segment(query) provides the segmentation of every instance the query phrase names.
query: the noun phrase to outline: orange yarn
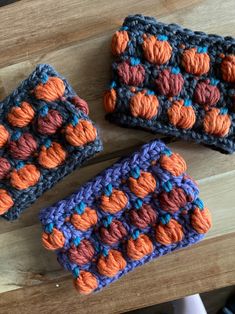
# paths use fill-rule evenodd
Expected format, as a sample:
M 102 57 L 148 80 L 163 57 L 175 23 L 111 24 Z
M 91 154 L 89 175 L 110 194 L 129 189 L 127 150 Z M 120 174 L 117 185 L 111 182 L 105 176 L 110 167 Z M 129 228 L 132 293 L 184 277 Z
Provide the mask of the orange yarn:
M 39 164 L 44 167 L 48 169 L 51 169 L 56 167 L 60 165 L 65 161 L 66 157 L 66 152 L 59 143 L 53 142 L 52 142 L 50 147 L 48 149 L 46 146 L 42 146 L 42 148 L 39 154 L 38 159 Z
M 156 115 L 158 111 L 159 103 L 158 99 L 155 95 L 151 95 L 145 94 L 145 91 L 141 91 L 143 92 L 139 92 L 131 98 L 130 105 L 131 114 L 135 117 L 139 117 L 147 119 L 151 119 Z
M 208 209 L 206 208 L 205 208 L 201 210 L 197 207 L 191 216 L 191 224 L 194 230 L 195 229 L 198 233 L 202 234 L 206 233 L 211 228 L 212 224 L 212 220 L 211 215 Z
M 219 109 L 217 108 L 212 108 L 210 111 L 206 112 L 203 123 L 204 129 L 206 133 L 217 136 L 222 137 L 226 136 L 229 132 L 231 124 L 231 119 L 229 115 L 227 114 L 221 114 Z
M 196 115 L 194 110 L 192 106 L 184 106 L 184 102 L 183 100 L 179 100 L 174 102 L 167 112 L 170 123 L 176 127 L 179 127 L 185 129 L 190 129 L 195 123 L 196 119 Z
M 98 219 L 96 211 L 88 207 L 86 207 L 84 213 L 80 214 L 73 214 L 71 218 L 71 222 L 75 228 L 82 231 L 86 231 L 87 230 L 92 226 L 96 224 Z
M 182 64 L 186 72 L 191 73 L 197 75 L 201 75 L 205 74 L 209 71 L 210 67 L 210 58 L 208 54 L 206 53 L 198 53 L 196 48 L 192 48 L 185 50 L 182 57 Z
M 127 254 L 130 258 L 134 260 L 138 260 L 151 253 L 152 253 L 153 249 L 153 245 L 151 241 L 147 235 L 143 234 L 138 237 L 138 238 L 134 240 L 133 238 L 129 239 L 127 243 Z
M 95 276 L 91 273 L 87 271 L 82 271 L 84 270 L 80 271 L 78 278 L 74 279 L 74 286 L 78 292 L 85 295 L 89 294 L 93 291 L 98 287 L 98 282 Z
M 0 215 L 4 214 L 5 213 L 12 207 L 14 203 L 11 197 L 6 190 L 2 189 L 0 189 Z
M 0 125 L 0 148 L 2 148 L 7 142 L 9 137 L 9 133 L 6 128 L 2 125 Z
M 73 146 L 81 146 L 86 144 L 95 140 L 97 135 L 97 132 L 95 128 L 92 123 L 86 120 L 79 120 L 78 124 L 74 126 L 70 124 L 66 127 L 65 134 L 66 140 Z
M 49 234 L 45 232 L 43 232 L 42 237 L 42 243 L 45 248 L 49 250 L 55 250 L 63 247 L 65 242 L 65 240 L 64 236 L 62 232 L 55 228 L 53 228 L 52 232 Z
M 35 113 L 31 105 L 25 101 L 21 103 L 22 104 L 18 107 L 19 106 L 12 107 L 10 111 L 7 116 L 7 118 L 10 124 L 15 127 L 19 127 L 21 128 L 26 126 L 33 120 Z
M 129 39 L 128 32 L 124 30 L 122 31 L 118 31 L 113 35 L 111 45 L 112 54 L 115 55 L 119 55 L 124 52 L 126 48 L 129 41 Z
M 124 269 L 126 266 L 126 262 L 121 253 L 121 252 L 111 249 L 106 257 L 102 255 L 99 259 L 97 263 L 97 268 L 100 274 L 108 277 L 112 277 L 116 275 L 119 271 Z
M 152 174 L 148 172 L 141 172 L 139 177 L 136 179 L 132 177 L 129 178 L 129 187 L 131 191 L 132 192 L 137 196 L 141 198 L 143 198 L 154 191 L 156 187 L 156 181 Z
M 19 190 L 27 189 L 28 188 L 34 186 L 38 182 L 40 177 L 40 173 L 38 169 L 32 164 L 27 164 L 21 168 L 17 170 L 18 169 L 15 169 L 11 172 L 10 177 L 10 182 L 13 187 Z
M 176 243 L 182 240 L 184 235 L 183 234 L 183 229 L 182 227 L 176 220 L 172 219 L 165 225 L 164 225 L 160 223 L 156 228 L 156 241 L 164 245 L 169 245 L 173 243 Z
M 65 90 L 65 86 L 63 82 L 63 80 L 58 77 L 49 77 L 46 83 L 45 84 L 41 83 L 36 87 L 34 91 L 35 95 L 36 98 L 50 102 L 50 101 L 54 101 L 61 97 L 64 94 Z
M 235 55 L 227 55 L 223 60 L 221 66 L 222 77 L 225 81 L 233 83 L 235 82 Z
M 181 175 L 182 174 L 186 171 L 187 167 L 185 160 L 177 153 L 174 153 L 169 156 L 168 156 L 165 154 L 162 155 L 160 159 L 160 164 L 162 168 L 170 172 L 172 175 L 177 176 Z
M 104 97 L 104 108 L 107 113 L 110 113 L 114 111 L 115 109 L 116 104 L 116 100 L 117 98 L 115 89 L 111 88 L 113 89 L 108 90 L 110 91 L 105 92 Z
M 170 60 L 172 52 L 172 48 L 170 44 L 166 41 L 162 41 L 158 40 L 155 36 L 150 36 L 145 38 L 143 43 L 142 46 L 144 53 L 145 58 L 151 63 L 157 64 L 159 65 L 164 64 Z
M 100 206 L 103 211 L 111 214 L 115 214 L 121 210 L 127 205 L 128 199 L 125 193 L 124 192 L 119 190 L 114 189 L 113 188 L 112 193 L 110 196 L 104 195 L 101 196 L 101 202 Z

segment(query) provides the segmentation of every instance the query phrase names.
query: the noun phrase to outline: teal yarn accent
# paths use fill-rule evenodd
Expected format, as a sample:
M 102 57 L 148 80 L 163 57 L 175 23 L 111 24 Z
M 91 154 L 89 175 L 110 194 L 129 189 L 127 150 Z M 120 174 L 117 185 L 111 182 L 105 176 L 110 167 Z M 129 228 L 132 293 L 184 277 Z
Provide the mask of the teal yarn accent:
M 47 116 L 49 108 L 48 110 L 48 106 L 43 106 L 39 111 L 40 116 L 44 117 Z
M 198 47 L 197 50 L 198 53 L 207 53 L 208 48 L 206 47 Z
M 165 35 L 158 35 L 157 38 L 159 41 L 167 41 L 168 39 L 169 38 Z
M 204 208 L 204 204 L 202 200 L 198 198 L 194 201 L 194 204 L 201 210 L 205 209 Z
M 107 229 L 108 225 L 109 227 L 112 222 L 113 218 L 111 215 L 110 215 L 106 217 L 103 221 L 103 224 Z
M 77 246 L 81 243 L 81 241 L 80 237 L 76 237 L 73 241 L 74 245 Z
M 173 154 L 172 153 L 170 149 L 165 149 L 163 153 L 169 157 Z
M 143 200 L 139 198 L 135 201 L 135 203 L 134 207 L 137 209 L 141 208 L 143 204 Z
M 14 167 L 18 170 L 24 167 L 25 163 L 23 161 L 19 161 L 16 163 L 16 167 Z
M 80 202 L 77 206 L 76 204 L 75 211 L 76 213 L 80 215 L 82 215 L 84 213 L 86 206 L 84 202 Z
M 185 99 L 184 102 L 184 106 L 187 107 L 192 106 L 192 101 L 189 99 Z
M 72 272 L 74 277 L 77 278 L 78 278 L 78 277 L 80 273 L 80 271 L 78 267 L 75 267 Z
M 135 168 L 131 170 L 131 176 L 136 179 L 138 179 L 140 175 L 140 171 L 139 167 L 135 167 Z
M 110 196 L 112 193 L 113 188 L 111 183 L 109 184 L 105 187 L 105 191 L 104 192 L 106 196 Z
M 41 82 L 44 84 L 48 81 L 49 77 L 46 73 L 42 73 L 41 78 Z
M 6 190 L 10 197 L 12 198 L 13 204 L 1 217 L 9 220 L 14 220 L 18 218 L 21 213 L 41 195 L 68 174 L 98 152 L 102 150 L 102 144 L 98 134 L 95 140 L 77 147 L 70 144 L 66 136 L 66 127 L 71 124 L 71 117 L 78 117 L 87 121 L 92 122 L 86 112 L 76 107 L 72 100 L 78 96 L 66 80 L 49 65 L 45 64 L 37 65 L 35 70 L 12 93 L 1 102 L 1 113 L 0 122 L 8 131 L 10 135 L 9 143 L 1 151 L 1 156 L 7 160 L 11 167 L 12 174 L 18 175 L 19 177 L 24 176 L 24 180 L 28 183 L 20 187 L 15 185 L 13 180 L 5 179 L 1 180 L 2 189 Z M 37 98 L 36 88 L 40 85 L 42 89 L 48 89 L 48 86 L 43 86 L 49 79 L 50 78 L 60 78 L 64 85 L 63 95 L 52 101 Z M 46 164 L 41 163 L 45 147 L 49 148 L 51 141 L 60 144 L 65 154 L 65 159 L 57 166 L 53 168 L 45 168 Z M 31 185 L 28 175 L 30 175 L 29 170 L 33 165 L 36 169 L 36 177 Z M 28 104 L 30 110 L 29 114 L 25 113 L 22 105 L 24 102 Z M 9 114 L 15 115 L 17 119 L 15 119 L 16 123 L 9 119 Z M 25 166 L 21 172 L 15 173 L 15 171 Z M 16 112 L 15 106 L 21 107 Z M 50 87 L 53 88 L 53 81 L 51 81 Z M 21 115 L 17 118 L 18 112 Z M 18 143 L 13 142 L 18 140 Z M 18 162 L 21 160 L 25 162 Z
M 120 54 L 113 57 L 112 72 L 112 78 L 116 83 L 115 90 L 115 107 L 113 111 L 107 110 L 106 119 L 121 126 L 145 130 L 155 134 L 161 134 L 168 137 L 175 137 L 204 144 L 223 153 L 233 153 L 235 149 L 234 127 L 235 123 L 234 104 L 234 82 L 230 81 L 229 76 L 224 74 L 226 59 L 229 55 L 235 56 L 235 40 L 231 37 L 223 37 L 216 35 L 208 35 L 201 32 L 194 32 L 175 24 L 166 24 L 159 22 L 153 18 L 141 15 L 132 15 L 125 18 L 123 26 L 128 28 L 128 43 L 125 43 L 125 48 Z M 228 131 L 216 133 L 217 127 L 211 130 L 204 128 L 204 121 L 213 118 L 206 116 L 210 109 L 215 108 L 222 109 L 226 103 L 228 110 Z M 180 107 L 176 110 L 169 111 L 174 102 L 190 99 L 191 105 L 186 101 L 184 106 L 191 106 L 186 110 Z M 144 96 L 151 94 L 147 90 L 153 90 L 153 95 L 157 98 L 158 104 L 151 104 L 151 100 Z M 132 68 L 128 64 L 132 58 L 139 58 L 138 68 Z M 150 48 L 150 38 L 154 38 L 152 44 L 156 46 L 156 50 Z M 220 123 L 219 116 L 215 114 L 215 125 Z M 221 59 L 221 54 L 226 57 Z M 228 61 L 228 66 L 232 61 Z
M 140 230 L 136 229 L 137 230 L 134 230 L 132 234 L 132 237 L 135 241 L 140 235 Z
M 50 223 L 46 225 L 45 228 L 45 232 L 47 233 L 51 233 L 54 227 L 53 223 Z
M 71 121 L 71 123 L 74 127 L 75 126 L 78 124 L 79 119 L 77 115 L 74 115 Z
M 180 68 L 178 67 L 173 67 L 171 70 L 172 74 L 175 74 L 176 75 L 180 73 Z
M 166 214 L 160 217 L 160 222 L 164 225 L 168 224 L 169 223 L 171 219 L 171 215 L 170 214 Z
M 17 131 L 13 133 L 11 137 L 11 140 L 16 141 L 21 137 L 22 133 L 19 131 Z
M 131 57 L 130 60 L 130 62 L 132 66 L 136 66 L 136 65 L 140 64 L 140 59 L 139 58 Z
M 162 186 L 165 191 L 169 193 L 171 191 L 173 187 L 171 182 L 169 181 L 167 181 L 163 183 Z

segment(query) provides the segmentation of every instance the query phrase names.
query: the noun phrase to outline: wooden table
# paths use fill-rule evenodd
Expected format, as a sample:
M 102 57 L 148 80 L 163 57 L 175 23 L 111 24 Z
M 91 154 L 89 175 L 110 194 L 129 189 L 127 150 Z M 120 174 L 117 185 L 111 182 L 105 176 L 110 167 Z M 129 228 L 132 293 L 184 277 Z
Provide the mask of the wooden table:
M 156 16 L 161 21 L 178 23 L 191 29 L 224 35 L 235 35 L 234 0 L 220 1 L 179 0 L 163 1 L 147 0 L 143 1 L 125 0 L 114 1 L 104 0 L 63 0 L 44 0 L 27 1 L 22 0 L 0 8 L 0 97 L 4 98 L 23 79 L 31 72 L 37 63 L 50 63 L 69 80 L 79 95 L 87 100 L 90 106 L 91 116 L 96 122 L 100 130 L 104 143 L 104 151 L 82 168 L 67 177 L 44 195 L 15 222 L 0 221 L 0 313 L 92 313 L 113 313 L 122 312 L 163 302 L 198 292 L 202 292 L 235 284 L 235 154 L 231 156 L 224 155 L 202 146 L 175 140 L 170 144 L 171 148 L 181 153 L 188 163 L 189 173 L 197 179 L 201 189 L 201 196 L 212 212 L 214 227 L 203 242 L 193 247 L 171 254 L 142 267 L 131 273 L 94 296 L 82 297 L 77 295 L 71 284 L 71 276 L 60 268 L 54 254 L 43 249 L 40 242 L 41 227 L 38 221 L 38 213 L 41 208 L 49 205 L 76 190 L 78 186 L 125 154 L 155 136 L 145 132 L 125 129 L 112 125 L 105 121 L 102 103 L 102 94 L 109 79 L 111 57 L 110 52 L 110 42 L 111 36 L 126 15 L 136 13 Z

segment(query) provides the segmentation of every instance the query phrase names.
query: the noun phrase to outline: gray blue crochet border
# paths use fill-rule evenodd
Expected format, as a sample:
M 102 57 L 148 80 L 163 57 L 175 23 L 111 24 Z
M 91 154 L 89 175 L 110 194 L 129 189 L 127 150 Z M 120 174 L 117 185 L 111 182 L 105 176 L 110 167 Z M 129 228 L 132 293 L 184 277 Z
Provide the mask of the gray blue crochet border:
M 7 98 L 0 103 L 0 124 L 4 126 L 8 131 L 10 136 L 21 129 L 14 127 L 8 122 L 6 117 L 11 107 L 24 101 L 30 103 L 36 113 L 34 118 L 37 118 L 41 108 L 47 106 L 51 109 L 58 111 L 63 118 L 63 125 L 70 122 L 72 117 L 76 116 L 77 118 L 92 122 L 86 114 L 80 110 L 71 102 L 71 98 L 77 96 L 75 92 L 66 80 L 48 64 L 39 64 L 28 78 L 21 83 L 19 87 L 12 92 Z M 29 157 L 26 161 L 36 165 L 40 172 L 40 178 L 37 184 L 26 189 L 20 190 L 13 188 L 7 179 L 0 180 L 0 188 L 9 192 L 15 204 L 5 213 L 0 216 L 8 220 L 13 220 L 19 217 L 20 213 L 36 200 L 42 194 L 65 176 L 73 171 L 76 167 L 81 165 L 85 161 L 92 156 L 102 150 L 102 143 L 98 136 L 94 141 L 79 147 L 70 146 L 60 134 L 57 133 L 51 136 L 51 140 L 55 140 L 65 147 L 68 156 L 63 164 L 53 169 L 46 169 L 41 166 L 35 160 L 33 156 Z M 63 98 L 51 102 L 47 102 L 43 100 L 36 99 L 31 91 L 46 78 L 44 77 L 58 77 L 63 80 L 65 87 Z M 28 132 L 32 134 L 37 141 L 38 147 L 44 143 L 47 137 L 37 132 L 33 123 L 23 128 L 23 132 Z M 12 168 L 15 168 L 19 161 L 13 158 L 9 153 L 7 145 L 0 150 L 1 157 L 5 158 L 9 161 Z
M 223 152 L 232 153 L 235 151 L 235 96 L 234 82 L 227 82 L 222 79 L 219 69 L 222 60 L 219 55 L 235 55 L 235 42 L 234 38 L 228 36 L 224 37 L 212 34 L 208 35 L 202 32 L 187 30 L 175 24 L 164 24 L 151 17 L 147 17 L 140 15 L 133 15 L 126 18 L 120 30 L 128 32 L 129 40 L 125 50 L 114 58 L 112 66 L 112 80 L 110 88 L 115 90 L 117 99 L 114 111 L 106 114 L 106 118 L 110 121 L 118 124 L 124 126 L 144 129 L 154 133 L 159 133 L 179 137 L 185 140 L 192 140 L 198 143 L 203 143 Z M 202 122 L 205 116 L 205 112 L 204 108 L 194 101 L 194 91 L 198 81 L 205 81 L 209 79 L 215 81 L 220 92 L 220 98 L 214 107 L 227 112 L 231 119 L 231 124 L 230 129 L 227 135 L 223 137 L 206 133 L 202 127 Z M 166 37 L 172 48 L 172 55 L 169 61 L 161 65 L 156 65 L 145 59 L 142 47 L 143 34 Z M 210 69 L 208 73 L 197 76 L 186 72 L 181 64 L 181 59 L 183 51 L 182 45 L 187 48 L 198 47 L 196 48 L 205 47 L 210 57 Z M 135 94 L 144 89 L 149 90 L 158 97 L 159 105 L 159 109 L 156 116 L 148 120 L 141 117 L 135 117 L 131 114 L 130 107 L 130 100 Z M 169 123 L 167 112 L 173 102 L 179 99 L 187 99 L 192 100 L 192 106 L 196 114 L 196 122 L 192 128 L 188 129 L 183 129 Z M 165 69 L 173 69 L 177 68 L 183 76 L 184 81 L 184 85 L 181 92 L 176 96 L 170 98 L 157 92 L 155 82 L 160 72 Z M 119 77 L 118 66 L 124 62 L 130 62 L 130 65 L 140 64 L 145 70 L 145 79 L 136 86 L 134 91 Z

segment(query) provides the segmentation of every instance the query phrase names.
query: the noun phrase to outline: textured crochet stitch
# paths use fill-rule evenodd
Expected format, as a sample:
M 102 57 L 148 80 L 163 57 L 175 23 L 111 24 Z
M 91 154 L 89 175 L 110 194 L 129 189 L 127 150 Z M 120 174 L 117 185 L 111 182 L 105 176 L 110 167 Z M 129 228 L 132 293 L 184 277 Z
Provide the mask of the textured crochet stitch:
M 103 149 L 95 127 L 88 116 L 88 105 L 84 100 L 78 97 L 66 80 L 61 76 L 50 66 L 46 64 L 37 66 L 34 72 L 0 104 L 0 150 L 1 154 L 0 161 L 0 215 L 9 220 L 16 219 L 23 210 L 32 203 L 46 190 L 50 188 L 58 181 L 87 159 Z
M 167 25 L 159 22 L 152 18 L 139 15 L 126 17 L 122 27 L 114 35 L 112 41 L 112 52 L 114 59 L 112 66 L 112 81 L 104 97 L 104 103 L 107 119 L 120 125 L 145 129 L 155 133 L 161 133 L 203 143 L 222 151 L 230 153 L 235 151 L 235 91 L 234 87 L 235 79 L 235 40 L 230 37 L 222 37 L 215 35 L 207 35 L 201 32 L 194 32 L 174 24 Z
M 211 217 L 209 211 L 199 198 L 199 192 L 197 184 L 186 173 L 186 164 L 183 158 L 178 154 L 173 152 L 160 141 L 152 141 L 144 146 L 138 151 L 116 163 L 102 172 L 84 185 L 75 193 L 51 207 L 41 211 L 40 218 L 43 228 L 42 241 L 45 248 L 56 251 L 59 263 L 67 270 L 73 273 L 75 287 L 81 294 L 87 294 L 101 289 L 124 275 L 135 268 L 163 255 L 195 243 L 202 239 L 211 226 Z

